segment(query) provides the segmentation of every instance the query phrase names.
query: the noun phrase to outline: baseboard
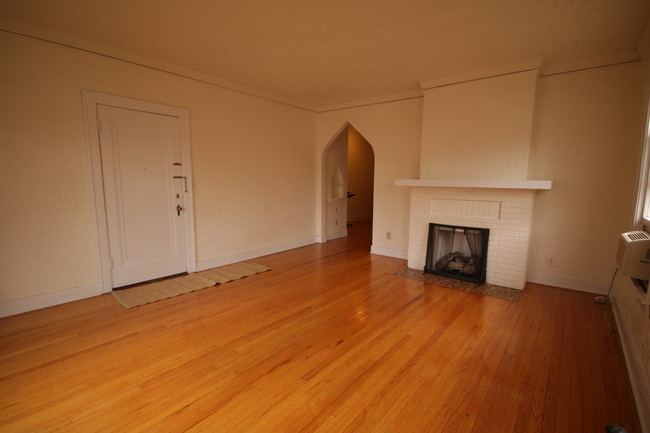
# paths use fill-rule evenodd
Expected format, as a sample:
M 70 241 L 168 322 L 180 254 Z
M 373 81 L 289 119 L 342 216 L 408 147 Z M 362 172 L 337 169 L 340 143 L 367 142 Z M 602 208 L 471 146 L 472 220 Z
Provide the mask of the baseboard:
M 529 272 L 528 275 L 527 281 L 534 283 L 556 287 L 574 290 L 603 295 L 607 294 L 609 290 L 609 285 L 606 283 L 592 281 L 560 276 L 537 272 Z
M 100 282 L 94 284 L 53 292 L 35 296 L 0 302 L 0 317 L 5 317 L 61 304 L 95 296 L 102 294 Z M 197 271 L 199 271 L 255 258 L 262 256 L 276 253 L 312 244 L 318 242 L 318 236 L 308 238 L 239 253 L 199 262 L 197 264 Z
M 254 259 L 263 256 L 277 253 L 313 244 L 319 242 L 319 238 L 316 236 L 303 239 L 256 249 L 233 254 L 197 262 L 197 271 L 200 271 L 241 261 Z
M 348 231 L 346 230 L 340 232 L 327 235 L 327 240 L 332 240 L 342 238 L 347 236 L 348 235 Z
M 401 259 L 406 260 L 408 255 L 408 251 L 402 250 L 393 249 L 371 245 L 371 254 L 381 255 Z
M 95 296 L 102 294 L 100 283 L 95 283 L 89 285 L 72 288 L 40 295 L 0 302 L 0 317 L 5 317 L 53 306 Z
M 644 384 L 643 371 L 639 365 L 632 349 L 628 335 L 628 331 L 624 323 L 619 317 L 615 302 L 613 310 L 619 336 L 623 350 L 624 357 L 633 392 L 641 426 L 641 433 L 650 433 L 650 390 L 646 390 Z

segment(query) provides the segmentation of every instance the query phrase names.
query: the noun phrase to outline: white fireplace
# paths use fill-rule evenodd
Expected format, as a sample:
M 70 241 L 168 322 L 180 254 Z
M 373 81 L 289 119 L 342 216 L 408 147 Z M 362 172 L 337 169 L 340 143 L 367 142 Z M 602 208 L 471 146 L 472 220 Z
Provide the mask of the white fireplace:
M 470 76 L 451 76 L 421 82 L 424 95 L 420 168 L 420 179 L 396 180 L 396 186 L 411 187 L 410 221 L 407 258 L 409 268 L 423 270 L 425 266 L 429 223 L 437 224 L 488 229 L 486 283 L 523 290 L 526 282 L 531 228 L 536 191 L 551 189 L 552 181 L 528 180 L 531 155 L 531 142 L 536 91 L 541 61 L 535 59 L 521 64 L 503 66 L 493 70 L 477 71 Z
M 526 284 L 529 244 L 535 194 L 537 190 L 551 189 L 553 182 L 525 180 L 518 181 L 442 180 L 397 180 L 395 185 L 411 187 L 411 197 L 408 254 L 408 268 L 423 270 L 425 265 L 429 223 L 485 228 L 490 229 L 487 258 L 486 283 L 522 290 Z

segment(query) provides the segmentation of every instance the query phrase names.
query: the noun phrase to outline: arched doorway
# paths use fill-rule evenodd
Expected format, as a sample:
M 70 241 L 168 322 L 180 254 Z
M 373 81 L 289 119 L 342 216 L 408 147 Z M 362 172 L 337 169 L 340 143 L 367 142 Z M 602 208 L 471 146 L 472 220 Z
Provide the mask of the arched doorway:
M 374 194 L 374 152 L 371 145 L 355 127 L 347 123 L 333 139 L 325 150 L 324 159 L 324 206 L 325 214 L 323 231 L 326 241 L 347 236 L 349 225 L 357 223 L 372 226 L 372 222 Z

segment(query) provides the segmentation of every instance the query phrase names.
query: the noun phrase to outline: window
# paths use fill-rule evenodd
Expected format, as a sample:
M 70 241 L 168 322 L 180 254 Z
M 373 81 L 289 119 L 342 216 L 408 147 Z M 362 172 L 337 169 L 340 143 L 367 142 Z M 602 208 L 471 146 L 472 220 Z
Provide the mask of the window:
M 646 230 L 650 231 L 650 145 L 650 93 L 646 103 L 647 111 L 646 124 L 644 138 L 644 147 L 641 162 L 641 169 L 639 178 L 639 182 L 637 202 L 637 207 L 635 217 L 635 225 L 644 225 Z

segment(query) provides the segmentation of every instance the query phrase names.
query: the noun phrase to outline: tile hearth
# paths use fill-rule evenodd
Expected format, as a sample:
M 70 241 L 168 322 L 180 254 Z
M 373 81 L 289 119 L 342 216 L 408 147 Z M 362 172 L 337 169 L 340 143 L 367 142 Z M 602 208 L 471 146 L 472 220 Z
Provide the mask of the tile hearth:
M 481 285 L 429 274 L 416 270 L 407 268 L 396 273 L 396 276 L 408 278 L 432 284 L 465 291 L 499 298 L 511 301 L 519 301 L 523 291 L 506 287 L 489 284 L 483 284 Z

